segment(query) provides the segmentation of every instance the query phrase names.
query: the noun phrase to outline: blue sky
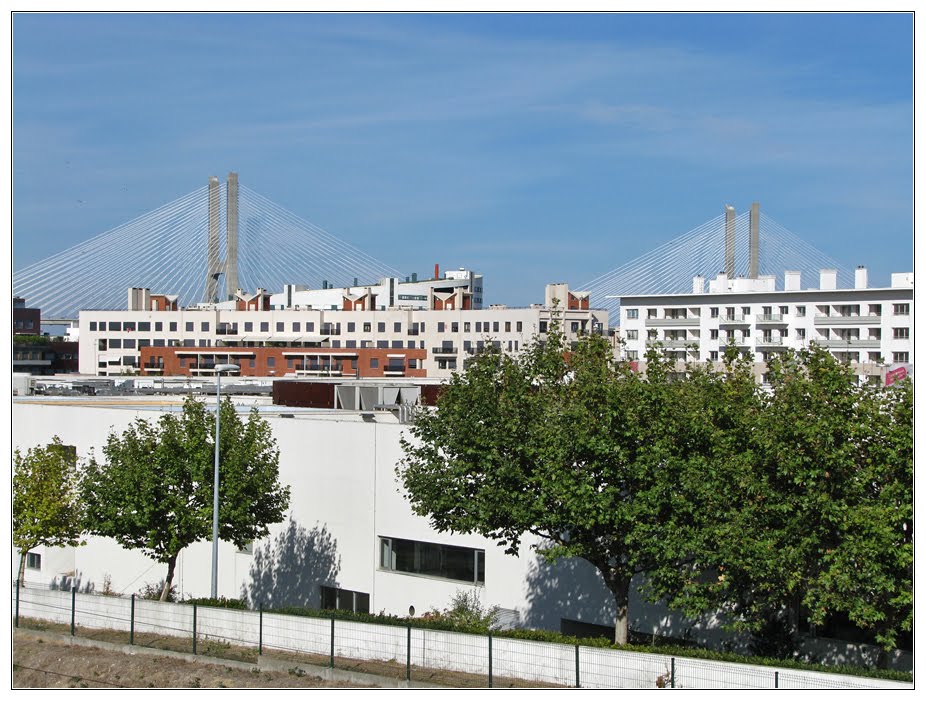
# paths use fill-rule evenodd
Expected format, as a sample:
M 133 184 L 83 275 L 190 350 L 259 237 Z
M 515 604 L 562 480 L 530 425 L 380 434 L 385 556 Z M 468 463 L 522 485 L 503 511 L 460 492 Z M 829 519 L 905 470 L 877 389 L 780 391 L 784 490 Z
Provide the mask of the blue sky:
M 868 265 L 872 284 L 889 284 L 889 273 L 913 270 L 913 20 L 910 14 L 413 15 L 19 14 L 13 17 L 13 268 L 26 266 L 165 204 L 234 169 L 243 184 L 407 274 L 466 266 L 486 274 L 486 303 L 525 304 L 542 300 L 544 283 L 564 281 L 577 286 L 721 214 L 728 202 L 744 213 L 754 200 L 777 222 L 847 266 Z

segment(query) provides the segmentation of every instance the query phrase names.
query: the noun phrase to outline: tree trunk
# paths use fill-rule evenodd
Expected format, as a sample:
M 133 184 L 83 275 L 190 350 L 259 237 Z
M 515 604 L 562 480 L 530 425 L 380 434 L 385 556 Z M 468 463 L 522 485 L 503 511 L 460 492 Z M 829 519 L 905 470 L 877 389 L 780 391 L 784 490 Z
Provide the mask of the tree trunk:
M 20 586 L 25 586 L 24 578 L 24 574 L 26 559 L 27 555 L 29 551 L 24 549 L 21 553 L 19 569 L 18 578 L 19 583 L 20 581 Z
M 168 566 L 168 570 L 160 598 L 160 601 L 166 601 L 168 597 L 171 588 L 176 566 L 177 554 L 172 554 L 167 561 Z
M 621 645 L 628 643 L 629 623 L 629 593 L 631 581 L 631 577 L 608 568 L 607 570 L 601 569 L 606 585 L 614 597 L 616 605 L 615 626 L 615 633 L 614 642 Z

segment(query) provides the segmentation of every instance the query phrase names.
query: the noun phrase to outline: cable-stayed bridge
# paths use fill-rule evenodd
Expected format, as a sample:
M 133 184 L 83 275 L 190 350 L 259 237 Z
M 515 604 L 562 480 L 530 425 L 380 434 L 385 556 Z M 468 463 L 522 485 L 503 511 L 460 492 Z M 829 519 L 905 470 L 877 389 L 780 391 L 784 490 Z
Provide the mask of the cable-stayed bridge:
M 234 172 L 224 184 L 210 177 L 209 185 L 37 263 L 13 272 L 14 293 L 42 311 L 43 319 L 76 319 L 80 309 L 125 309 L 129 287 L 148 287 L 152 292 L 178 295 L 180 306 L 232 298 L 237 288 L 253 292 L 259 287 L 279 293 L 285 284 L 347 286 L 401 274 L 397 270 L 303 219 L 247 187 L 239 186 Z
M 823 269 L 837 269 L 837 287 L 851 288 L 854 284 L 854 272 L 841 263 L 807 243 L 760 211 L 756 203 L 751 211 L 736 215 L 728 205 L 727 212 L 608 272 L 583 284 L 578 289 L 590 291 L 593 306 L 608 309 L 612 325 L 618 325 L 620 296 L 692 293 L 693 277 L 700 275 L 709 280 L 722 271 L 730 277 L 776 276 L 776 289 L 782 289 L 784 270 L 802 271 L 805 286 Z
M 30 306 L 41 308 L 44 320 L 76 319 L 80 310 L 126 308 L 128 288 L 145 287 L 156 293 L 178 295 L 180 306 L 231 299 L 236 290 L 281 292 L 288 283 L 314 288 L 338 287 L 373 283 L 384 277 L 400 277 L 400 272 L 238 183 L 237 174 L 231 172 L 225 184 L 213 176 L 206 186 L 13 274 L 14 294 L 25 298 Z M 592 293 L 593 306 L 607 308 L 615 324 L 619 318 L 620 295 L 690 293 L 695 274 L 709 278 L 724 270 L 730 276 L 775 275 L 779 282 L 784 270 L 800 270 L 810 274 L 824 268 L 837 268 L 839 287 L 852 287 L 851 271 L 758 211 L 754 203 L 752 211 L 736 216 L 728 206 L 726 213 L 579 287 Z

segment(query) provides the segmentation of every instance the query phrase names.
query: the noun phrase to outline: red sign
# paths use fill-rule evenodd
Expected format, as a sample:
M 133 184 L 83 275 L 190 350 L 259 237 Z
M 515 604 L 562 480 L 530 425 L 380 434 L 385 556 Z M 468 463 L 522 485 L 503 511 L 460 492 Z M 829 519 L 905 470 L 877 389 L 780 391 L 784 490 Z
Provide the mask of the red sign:
M 897 368 L 889 371 L 885 374 L 885 385 L 890 385 L 897 381 L 904 379 L 907 375 L 907 370 L 906 366 L 901 366 Z

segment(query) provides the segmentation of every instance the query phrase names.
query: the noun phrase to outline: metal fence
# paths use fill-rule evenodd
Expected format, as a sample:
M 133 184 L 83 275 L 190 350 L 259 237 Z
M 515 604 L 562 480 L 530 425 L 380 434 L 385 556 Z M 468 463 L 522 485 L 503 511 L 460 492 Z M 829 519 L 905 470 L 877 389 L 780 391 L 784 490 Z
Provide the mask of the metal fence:
M 468 634 L 403 625 L 387 625 L 333 618 L 323 618 L 222 608 L 83 593 L 20 586 L 14 584 L 14 622 L 18 628 L 21 619 L 34 619 L 69 626 L 71 635 L 99 638 L 136 645 L 160 647 L 221 657 L 268 655 L 304 664 L 366 672 L 388 677 L 457 687 L 546 686 L 601 688 L 821 689 L 913 688 L 912 684 L 861 677 L 706 660 L 575 645 L 530 641 L 495 635 Z

